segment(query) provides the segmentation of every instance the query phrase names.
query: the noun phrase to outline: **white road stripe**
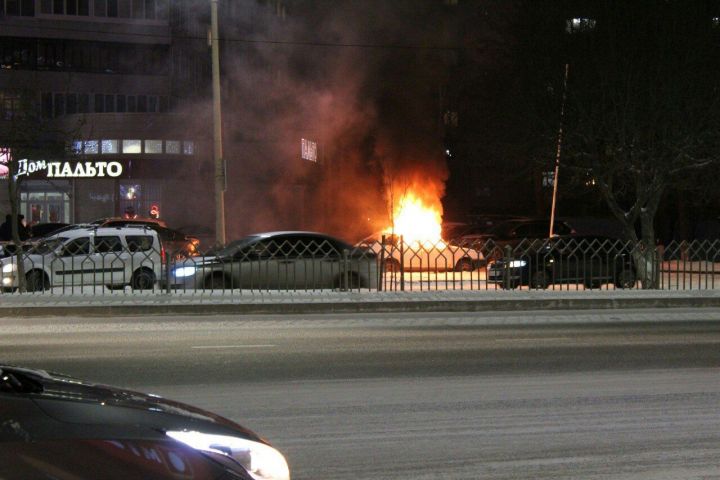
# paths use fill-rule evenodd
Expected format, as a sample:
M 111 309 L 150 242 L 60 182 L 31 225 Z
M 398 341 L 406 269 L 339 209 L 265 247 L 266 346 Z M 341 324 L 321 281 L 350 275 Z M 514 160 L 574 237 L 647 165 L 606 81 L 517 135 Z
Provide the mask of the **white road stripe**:
M 216 345 L 196 346 L 192 346 L 191 349 L 222 349 L 243 348 L 269 348 L 276 347 L 276 345 L 268 344 L 259 344 L 257 345 Z

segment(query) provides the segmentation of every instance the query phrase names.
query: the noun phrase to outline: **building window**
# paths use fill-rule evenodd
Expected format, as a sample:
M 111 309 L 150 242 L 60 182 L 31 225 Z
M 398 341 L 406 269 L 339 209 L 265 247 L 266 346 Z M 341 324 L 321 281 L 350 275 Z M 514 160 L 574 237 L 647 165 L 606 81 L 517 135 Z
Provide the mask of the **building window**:
M 79 109 L 78 107 L 79 113 L 89 113 L 90 111 L 89 105 L 90 103 L 89 96 L 90 95 L 81 93 L 78 98 L 79 102 Z
M 142 153 L 142 140 L 123 140 L 122 145 L 122 152 L 125 154 L 137 154 Z
M 20 95 L 16 93 L 0 91 L 0 118 L 7 120 L 11 119 L 19 114 L 21 109 L 20 100 Z
M 168 140 L 165 144 L 165 150 L 166 154 L 180 154 L 180 141 L 172 140 Z
M 596 25 L 596 20 L 591 18 L 574 18 L 566 20 L 566 33 L 571 34 L 583 33 L 591 31 L 595 29 Z
M 54 95 L 54 116 L 61 116 L 65 114 L 65 95 L 61 93 Z
M 67 94 L 66 99 L 66 113 L 69 114 L 73 114 L 77 113 L 78 109 L 78 107 L 77 94 L 71 93 L 72 94 Z
M 147 112 L 147 96 L 145 95 L 138 95 L 137 98 L 137 111 L 140 112 Z
M 145 153 L 152 154 L 158 154 L 162 153 L 162 140 L 145 140 Z
M 10 16 L 35 16 L 35 0 L 4 0 L 0 2 L 0 15 L 3 14 Z
M 96 140 L 89 140 L 84 142 L 84 153 L 87 154 L 98 154 L 98 141 Z
M 121 94 L 118 94 L 116 98 L 116 111 L 120 113 L 122 113 L 126 112 L 126 96 Z
M 195 152 L 194 143 L 193 141 L 184 141 L 183 144 L 183 154 L 186 155 L 194 155 Z
M 72 15 L 89 16 L 89 0 L 41 0 L 40 7 L 40 12 L 47 15 L 51 14 L 60 15 Z
M 104 95 L 102 94 L 95 94 L 94 108 L 94 112 L 97 113 L 104 113 Z
M 118 140 L 102 140 L 101 142 L 102 154 L 119 154 L 118 144 Z
M 105 112 L 107 113 L 111 112 L 115 112 L 115 95 L 105 95 Z

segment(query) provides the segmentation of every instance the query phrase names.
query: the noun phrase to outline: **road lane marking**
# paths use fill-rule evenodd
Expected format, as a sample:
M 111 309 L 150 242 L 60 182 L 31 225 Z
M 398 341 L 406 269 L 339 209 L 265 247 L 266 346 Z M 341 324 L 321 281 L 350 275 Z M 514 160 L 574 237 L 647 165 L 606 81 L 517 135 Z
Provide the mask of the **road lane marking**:
M 190 347 L 193 349 L 223 349 L 244 348 L 271 348 L 276 347 L 276 345 L 270 344 L 258 344 L 256 345 L 216 345 L 194 346 Z

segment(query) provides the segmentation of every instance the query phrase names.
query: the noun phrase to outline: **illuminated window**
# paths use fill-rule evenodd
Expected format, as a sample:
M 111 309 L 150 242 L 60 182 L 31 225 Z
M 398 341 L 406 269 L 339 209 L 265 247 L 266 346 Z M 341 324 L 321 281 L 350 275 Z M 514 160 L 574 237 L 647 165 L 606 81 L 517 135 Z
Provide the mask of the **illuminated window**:
M 591 18 L 574 18 L 566 20 L 566 33 L 571 34 L 582 33 L 591 31 L 595 29 L 596 25 L 596 20 Z
M 168 154 L 180 154 L 180 141 L 172 140 L 167 140 L 165 146 L 165 152 Z
M 98 140 L 89 140 L 84 142 L 84 153 L 87 154 L 98 154 Z
M 75 140 L 72 144 L 71 151 L 74 154 L 82 154 L 83 146 L 83 142 L 79 140 Z
M 142 149 L 142 140 L 123 140 L 122 145 L 122 150 L 124 154 L 137 154 L 141 153 Z
M 157 154 L 162 153 L 162 140 L 145 140 L 145 153 L 152 154 Z
M 194 142 L 192 141 L 184 141 L 183 144 L 183 154 L 188 155 L 194 155 L 195 151 L 194 146 Z
M 102 140 L 101 143 L 102 154 L 115 154 L 119 153 L 118 144 L 118 140 Z

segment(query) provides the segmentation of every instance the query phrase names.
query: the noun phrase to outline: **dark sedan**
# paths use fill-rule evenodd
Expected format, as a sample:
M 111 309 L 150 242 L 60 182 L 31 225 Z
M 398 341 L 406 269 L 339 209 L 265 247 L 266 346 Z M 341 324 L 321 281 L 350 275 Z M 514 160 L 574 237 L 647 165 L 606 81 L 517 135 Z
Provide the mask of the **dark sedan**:
M 490 263 L 488 267 L 487 282 L 499 285 L 504 288 L 514 288 L 524 284 L 537 289 L 546 289 L 550 284 L 571 283 L 583 284 L 586 288 L 598 288 L 604 283 L 612 283 L 619 288 L 631 288 L 635 285 L 636 279 L 631 250 L 626 242 L 612 238 L 579 236 L 560 236 L 545 240 L 537 240 L 514 248 L 510 256 L 501 258 Z
M 0 365 L 0 478 L 4 480 L 59 479 L 113 479 L 276 480 L 290 480 L 289 468 L 282 454 L 253 432 L 227 419 L 191 406 L 158 397 L 107 386 L 87 383 L 68 377 L 43 371 Z

